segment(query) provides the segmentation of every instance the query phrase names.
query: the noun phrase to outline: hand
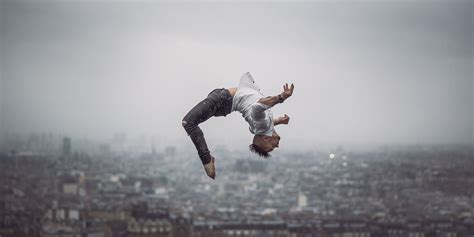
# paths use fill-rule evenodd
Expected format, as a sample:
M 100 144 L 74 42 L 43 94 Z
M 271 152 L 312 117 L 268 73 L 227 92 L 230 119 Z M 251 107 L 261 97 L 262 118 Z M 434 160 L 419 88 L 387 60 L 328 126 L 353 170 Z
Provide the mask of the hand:
M 282 94 L 281 94 L 284 100 L 285 100 L 293 94 L 294 86 L 292 82 L 291 87 L 288 86 L 288 83 L 286 83 L 283 87 L 284 90 L 283 90 Z
M 288 115 L 286 114 L 282 117 L 277 118 L 279 119 L 279 123 L 282 124 L 287 124 L 289 123 L 289 119 L 290 119 Z

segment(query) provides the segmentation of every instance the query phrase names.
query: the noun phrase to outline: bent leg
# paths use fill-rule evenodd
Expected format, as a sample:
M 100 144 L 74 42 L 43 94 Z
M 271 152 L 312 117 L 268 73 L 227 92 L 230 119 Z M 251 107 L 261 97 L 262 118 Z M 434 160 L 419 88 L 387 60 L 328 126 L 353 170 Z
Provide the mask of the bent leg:
M 182 125 L 187 133 L 190 137 L 196 148 L 203 165 L 208 164 L 211 160 L 211 156 L 205 140 L 204 135 L 202 131 L 198 125 L 203 122 L 207 120 L 214 115 L 216 111 L 216 107 L 214 103 L 207 98 L 206 98 L 191 109 L 182 120 Z

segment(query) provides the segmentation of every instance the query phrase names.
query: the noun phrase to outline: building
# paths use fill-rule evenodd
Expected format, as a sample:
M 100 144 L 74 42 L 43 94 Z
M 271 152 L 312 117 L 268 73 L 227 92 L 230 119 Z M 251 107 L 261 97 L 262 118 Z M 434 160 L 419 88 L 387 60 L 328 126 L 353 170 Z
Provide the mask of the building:
M 72 154 L 72 150 L 71 139 L 68 137 L 64 137 L 63 140 L 63 145 L 62 152 L 63 156 L 67 156 L 68 157 Z
M 132 206 L 131 217 L 127 224 L 127 237 L 193 237 L 193 223 L 192 218 L 186 216 L 171 214 L 165 209 L 157 207 L 150 207 L 147 203 L 143 202 Z

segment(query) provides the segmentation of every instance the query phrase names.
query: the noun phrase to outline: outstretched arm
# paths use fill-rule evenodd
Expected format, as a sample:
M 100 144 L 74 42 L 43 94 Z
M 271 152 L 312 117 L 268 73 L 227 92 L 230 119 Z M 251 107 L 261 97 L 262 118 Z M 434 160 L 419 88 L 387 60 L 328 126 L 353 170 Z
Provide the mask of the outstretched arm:
M 287 124 L 289 123 L 289 119 L 290 119 L 288 115 L 285 114 L 284 116 L 276 118 L 273 119 L 274 125 L 274 126 L 282 124 Z
M 283 87 L 283 91 L 281 94 L 274 96 L 270 96 L 262 98 L 258 101 L 258 102 L 271 107 L 278 103 L 282 103 L 288 98 L 293 95 L 292 94 L 294 89 L 294 85 L 292 83 L 290 88 L 288 85 L 288 83 L 286 83 Z

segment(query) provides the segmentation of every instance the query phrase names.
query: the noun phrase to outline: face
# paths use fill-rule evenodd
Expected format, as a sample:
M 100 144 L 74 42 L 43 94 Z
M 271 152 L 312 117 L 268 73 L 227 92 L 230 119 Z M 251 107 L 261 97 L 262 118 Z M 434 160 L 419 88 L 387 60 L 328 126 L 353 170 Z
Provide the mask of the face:
M 272 137 L 268 136 L 263 137 L 264 143 L 263 141 L 260 147 L 260 148 L 266 151 L 266 152 L 270 152 L 274 150 L 275 148 L 279 147 L 280 136 L 274 131 L 273 132 Z

